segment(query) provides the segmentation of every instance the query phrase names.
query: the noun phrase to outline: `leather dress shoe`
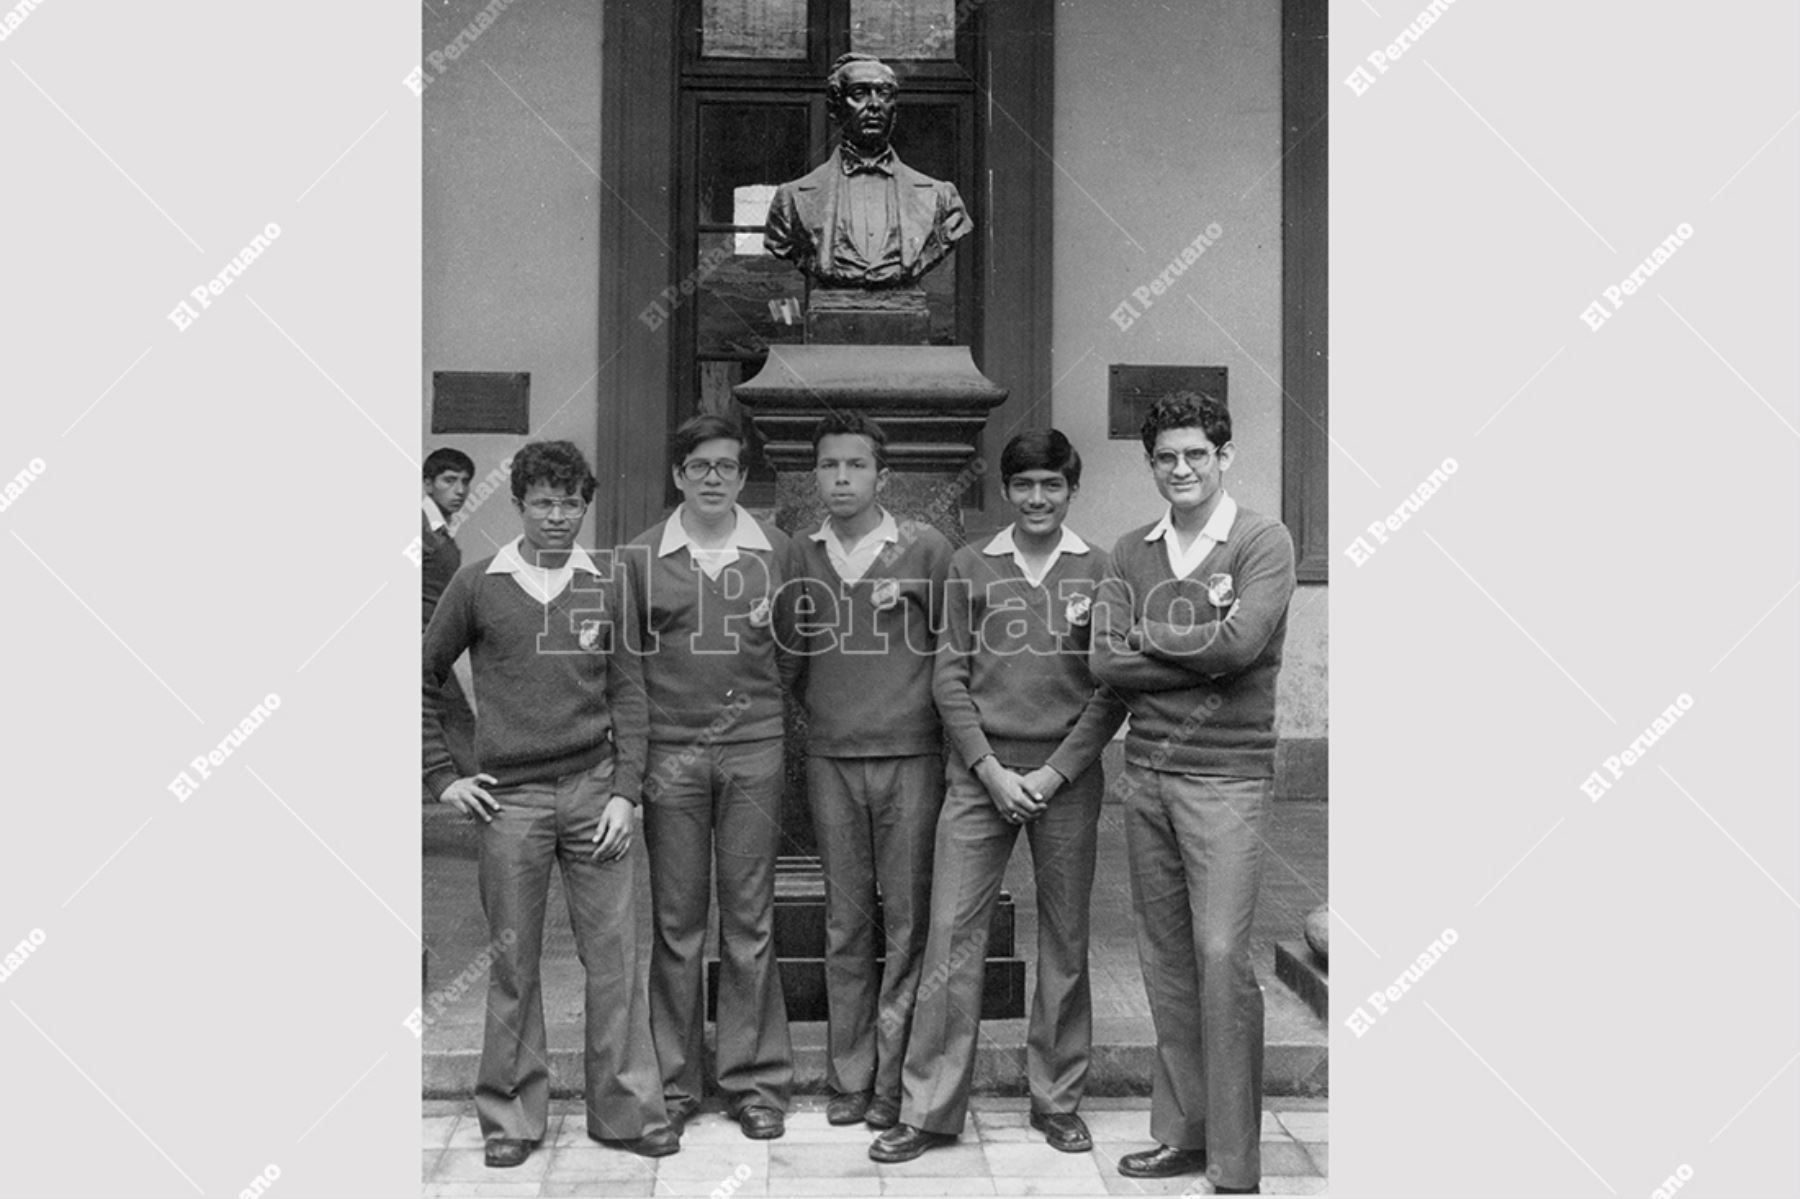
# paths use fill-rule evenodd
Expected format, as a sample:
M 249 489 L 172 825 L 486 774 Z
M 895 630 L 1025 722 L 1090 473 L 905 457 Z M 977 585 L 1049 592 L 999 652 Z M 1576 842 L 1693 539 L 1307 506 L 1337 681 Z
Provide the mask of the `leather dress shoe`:
M 898 1099 L 882 1097 L 871 1100 L 863 1119 L 868 1127 L 878 1130 L 892 1129 L 898 1124 L 900 1105 Z
M 1045 1134 L 1047 1143 L 1053 1148 L 1068 1153 L 1086 1152 L 1092 1149 L 1092 1138 L 1083 1120 L 1075 1113 L 1041 1113 L 1032 1111 L 1029 1118 L 1030 1127 Z
M 1202 1173 L 1205 1169 L 1207 1158 L 1205 1150 L 1185 1150 L 1159 1144 L 1155 1149 L 1125 1155 L 1118 1160 L 1118 1173 L 1129 1177 L 1156 1178 Z
M 690 1100 L 686 1102 L 667 1104 L 667 1115 L 669 1124 L 678 1137 L 685 1131 L 686 1125 L 700 1113 L 701 1106 L 699 1102 Z
M 650 1157 L 659 1157 L 674 1154 L 680 1150 L 680 1135 L 673 1126 L 666 1126 L 648 1132 L 637 1138 L 623 1142 L 623 1146 L 639 1156 Z
M 877 1137 L 868 1150 L 870 1158 L 881 1163 L 897 1163 L 913 1160 L 932 1148 L 957 1143 L 957 1135 L 931 1132 L 905 1124 L 896 1124 Z
M 740 1110 L 736 1117 L 746 1138 L 756 1140 L 770 1140 L 780 1138 L 785 1132 L 784 1114 L 780 1110 L 764 1105 L 751 1105 Z
M 848 1125 L 862 1121 L 870 1105 L 871 1092 L 857 1092 L 836 1094 L 828 1103 L 825 1114 L 829 1125 Z
M 485 1141 L 484 1148 L 484 1163 L 489 1168 L 512 1168 L 522 1165 L 527 1159 L 535 1146 L 535 1142 L 529 1140 L 498 1138 Z

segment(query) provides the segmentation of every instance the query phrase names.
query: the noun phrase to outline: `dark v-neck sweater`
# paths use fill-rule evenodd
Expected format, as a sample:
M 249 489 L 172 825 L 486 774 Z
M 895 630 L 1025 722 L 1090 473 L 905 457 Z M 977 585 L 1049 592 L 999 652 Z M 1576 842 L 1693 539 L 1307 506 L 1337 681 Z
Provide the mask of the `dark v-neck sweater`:
M 969 766 L 991 753 L 1004 765 L 1032 769 L 1047 764 L 1071 781 L 1092 765 L 1125 718 L 1125 704 L 1107 687 L 1097 684 L 1088 667 L 1092 603 L 1105 569 L 1106 554 L 1092 547 L 1085 554 L 1061 553 L 1038 586 L 1031 585 L 1011 555 L 991 555 L 973 544 L 955 551 L 946 588 L 944 632 L 933 679 L 937 707 L 959 756 Z
M 538 603 L 507 573 L 488 574 L 492 556 L 464 567 L 451 579 L 423 636 L 423 755 L 425 783 L 436 796 L 458 777 L 438 718 L 439 689 L 457 657 L 467 648 L 471 657 L 477 713 L 474 749 L 480 770 L 497 777 L 500 786 L 551 780 L 615 759 L 614 793 L 639 800 L 647 751 L 647 726 L 641 664 L 635 653 L 614 651 L 621 644 L 614 627 L 630 621 L 626 587 L 612 578 L 607 554 L 594 554 L 602 578 L 575 569 L 572 581 L 547 604 Z
M 658 744 L 737 743 L 783 736 L 783 706 L 773 616 L 789 539 L 776 528 L 757 522 L 772 547 L 769 551 L 738 548 L 739 558 L 709 579 L 686 548 L 658 557 L 667 519 L 633 540 L 627 555 L 635 612 L 639 620 L 651 742 Z
M 1124 752 L 1129 763 L 1170 772 L 1267 779 L 1274 774 L 1276 681 L 1281 664 L 1289 601 L 1296 583 L 1292 538 L 1281 523 L 1240 506 L 1231 531 L 1185 579 L 1174 579 L 1163 541 L 1145 541 L 1154 524 L 1127 532 L 1116 544 L 1095 607 L 1090 665 L 1095 676 L 1115 688 L 1132 714 Z M 1223 605 L 1214 603 L 1208 592 L 1209 580 L 1229 574 L 1232 594 Z M 1140 627 L 1143 649 L 1132 650 L 1127 637 L 1134 625 Z
M 789 549 L 788 583 L 783 589 L 783 628 L 790 627 L 800 666 L 799 688 L 808 714 L 808 752 L 825 757 L 897 757 L 942 752 L 942 731 L 932 696 L 932 674 L 945 581 L 953 551 L 947 539 L 930 526 L 906 521 L 898 541 L 886 546 L 860 581 L 846 584 L 832 564 L 826 546 L 809 535 L 817 528 L 793 536 Z

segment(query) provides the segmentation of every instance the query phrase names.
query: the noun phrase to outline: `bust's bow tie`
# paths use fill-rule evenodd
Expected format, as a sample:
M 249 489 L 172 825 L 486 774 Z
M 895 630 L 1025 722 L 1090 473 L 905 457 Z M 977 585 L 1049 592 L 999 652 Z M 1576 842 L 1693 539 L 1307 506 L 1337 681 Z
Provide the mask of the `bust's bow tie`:
M 840 155 L 844 176 L 849 177 L 864 173 L 872 173 L 887 176 L 892 176 L 895 156 L 891 146 L 883 150 L 880 154 L 866 158 L 859 155 L 847 146 L 840 147 Z

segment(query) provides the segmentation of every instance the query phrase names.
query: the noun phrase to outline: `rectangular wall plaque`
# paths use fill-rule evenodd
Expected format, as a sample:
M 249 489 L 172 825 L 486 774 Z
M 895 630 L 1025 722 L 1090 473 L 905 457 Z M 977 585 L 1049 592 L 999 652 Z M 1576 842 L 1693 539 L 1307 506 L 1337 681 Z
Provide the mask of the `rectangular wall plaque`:
M 489 372 L 433 371 L 432 434 L 506 433 L 523 435 L 529 433 L 529 372 Z
M 1108 439 L 1138 439 L 1146 413 L 1156 400 L 1173 392 L 1192 391 L 1227 404 L 1227 368 L 1222 366 L 1112 364 L 1109 369 L 1108 414 Z

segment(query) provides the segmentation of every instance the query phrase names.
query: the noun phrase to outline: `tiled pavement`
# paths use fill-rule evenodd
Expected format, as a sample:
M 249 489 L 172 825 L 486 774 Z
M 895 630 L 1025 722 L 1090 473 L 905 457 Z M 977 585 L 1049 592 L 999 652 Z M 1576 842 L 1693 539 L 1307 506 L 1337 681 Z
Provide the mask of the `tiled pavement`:
M 482 1165 L 481 1138 L 470 1103 L 427 1100 L 423 1125 L 423 1194 L 432 1196 L 708 1196 L 720 1191 L 734 1197 L 926 1195 L 1205 1195 L 1211 1188 L 1199 1177 L 1136 1181 L 1116 1173 L 1119 1156 L 1148 1147 L 1148 1099 L 1089 1099 L 1082 1110 L 1097 1145 L 1089 1154 L 1064 1154 L 1051 1149 L 1027 1125 L 1027 1099 L 976 1097 L 969 1125 L 957 1145 L 930 1151 L 914 1162 L 882 1166 L 866 1156 L 873 1134 L 863 1126 L 833 1127 L 825 1123 L 822 1099 L 808 1097 L 794 1104 L 782 1140 L 752 1143 L 721 1113 L 709 1110 L 689 1125 L 680 1154 L 652 1160 L 598 1145 L 586 1138 L 579 1102 L 554 1104 L 546 1143 L 519 1169 L 491 1170 Z M 1263 1115 L 1263 1194 L 1326 1194 L 1327 1103 L 1320 1099 L 1269 1099 Z

